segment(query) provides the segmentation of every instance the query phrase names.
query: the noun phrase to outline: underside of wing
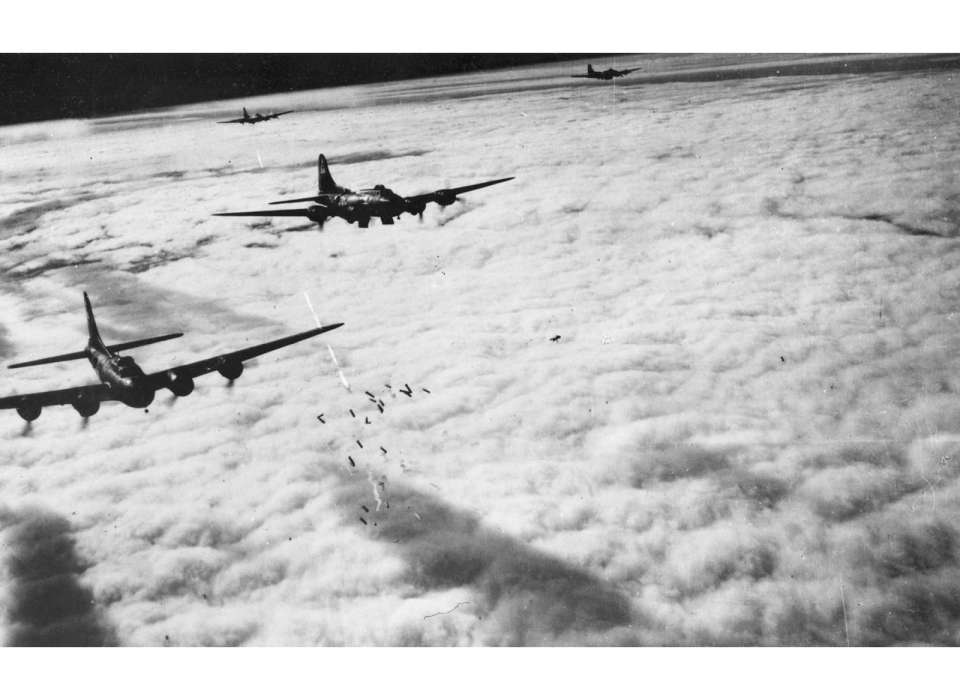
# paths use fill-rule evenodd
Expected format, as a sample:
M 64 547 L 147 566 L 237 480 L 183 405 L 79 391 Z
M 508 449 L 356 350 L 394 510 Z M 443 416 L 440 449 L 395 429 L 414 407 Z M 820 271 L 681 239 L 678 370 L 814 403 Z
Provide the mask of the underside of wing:
M 148 375 L 147 377 L 154 389 L 170 386 L 172 382 L 190 379 L 218 370 L 227 378 L 234 379 L 242 373 L 242 363 L 255 357 L 335 329 L 343 325 L 341 322 L 289 336 L 258 345 L 204 359 L 184 365 Z
M 94 402 L 99 403 L 116 399 L 108 387 L 102 383 L 98 384 L 55 390 L 23 394 L 0 398 L 0 409 L 22 409 L 29 412 L 32 408 L 39 415 L 39 409 L 46 406 L 69 405 L 80 405 Z
M 268 217 L 279 216 L 284 217 L 309 216 L 311 211 L 307 209 L 292 209 L 288 210 L 270 210 L 239 212 L 229 212 L 212 214 L 215 216 L 237 216 L 241 217 L 248 216 L 257 216 Z
M 222 124 L 238 123 L 242 123 L 245 121 L 242 119 L 236 119 L 232 120 L 222 121 L 216 122 Z
M 514 177 L 508 177 L 455 188 L 448 188 L 407 198 L 408 203 L 414 203 L 437 202 L 442 204 L 446 203 L 449 204 L 458 195 L 471 191 L 487 187 L 514 179 Z
M 514 179 L 514 177 L 506 177 L 508 178 L 503 178 L 466 186 L 443 190 L 446 192 L 456 195 L 487 187 Z

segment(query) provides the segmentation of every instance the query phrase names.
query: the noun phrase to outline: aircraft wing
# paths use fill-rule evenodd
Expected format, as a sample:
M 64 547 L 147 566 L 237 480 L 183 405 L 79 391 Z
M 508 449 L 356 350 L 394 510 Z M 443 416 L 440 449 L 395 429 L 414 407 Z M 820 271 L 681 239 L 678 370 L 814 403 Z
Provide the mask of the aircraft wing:
M 594 77 L 588 74 L 580 74 L 578 75 L 570 75 L 570 77 L 575 78 L 587 78 Z
M 643 69 L 639 68 L 633 68 L 631 69 L 625 69 L 621 71 L 618 71 L 619 75 L 622 76 L 626 75 L 633 72 Z
M 336 323 L 296 334 L 240 350 L 222 354 L 216 356 L 147 375 L 147 379 L 155 390 L 167 386 L 169 382 L 169 375 L 173 374 L 180 378 L 187 377 L 194 378 L 220 369 L 231 364 L 244 362 L 258 356 L 301 341 L 320 334 L 339 328 L 344 323 Z
M 217 123 L 223 124 L 238 123 L 244 123 L 246 119 L 240 118 L 237 119 L 224 121 L 218 121 Z
M 463 193 L 487 187 L 514 179 L 514 176 L 485 182 L 456 188 L 448 188 L 406 198 L 409 203 L 419 203 L 438 202 L 442 200 L 451 198 Z
M 86 399 L 101 402 L 116 400 L 112 392 L 106 384 L 101 383 L 92 385 L 17 395 L 0 398 L 0 409 L 14 409 L 26 406 L 42 407 L 60 405 L 66 405 Z
M 288 114 L 292 113 L 296 110 L 288 110 L 290 111 L 286 111 L 275 113 L 274 113 L 267 115 L 267 118 L 271 119 Z
M 311 212 L 309 209 L 290 209 L 288 210 L 266 210 L 258 211 L 236 212 L 216 213 L 212 216 L 261 216 L 266 217 L 281 216 L 285 216 L 289 217 L 298 216 L 308 217 Z

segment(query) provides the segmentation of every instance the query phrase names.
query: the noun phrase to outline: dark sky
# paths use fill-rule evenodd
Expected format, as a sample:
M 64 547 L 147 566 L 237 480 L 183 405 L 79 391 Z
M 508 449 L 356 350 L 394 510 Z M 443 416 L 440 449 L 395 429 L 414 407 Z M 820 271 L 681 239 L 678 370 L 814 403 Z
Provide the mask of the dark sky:
M 576 58 L 576 54 L 0 54 L 0 94 L 4 99 L 0 114 L 0 124 L 67 118 L 89 118 L 121 112 L 250 95 L 422 77 Z

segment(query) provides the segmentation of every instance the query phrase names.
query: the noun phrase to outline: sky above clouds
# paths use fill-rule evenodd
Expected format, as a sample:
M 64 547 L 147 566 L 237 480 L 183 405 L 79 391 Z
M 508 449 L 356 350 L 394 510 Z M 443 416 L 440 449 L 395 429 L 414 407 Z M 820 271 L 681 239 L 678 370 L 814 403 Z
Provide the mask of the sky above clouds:
M 7 644 L 54 638 L 134 645 L 607 644 L 955 644 L 960 605 L 957 558 L 960 461 L 957 308 L 960 278 L 956 70 L 812 75 L 705 82 L 575 81 L 583 65 L 555 66 L 247 99 L 250 112 L 296 108 L 297 113 L 254 127 L 214 123 L 235 116 L 241 102 L 212 103 L 97 121 L 47 123 L 0 128 L 0 358 L 5 363 L 80 349 L 85 341 L 80 291 L 90 293 L 107 343 L 178 330 L 184 338 L 133 351 L 146 372 L 313 327 L 306 291 L 322 323 L 345 322 L 337 331 L 259 358 L 231 388 L 219 375 L 203 377 L 189 398 L 160 394 L 147 413 L 108 403 L 85 425 L 71 408 L 47 408 L 28 432 L 14 411 L 0 417 L 0 587 Z M 451 207 L 364 230 L 333 220 L 321 231 L 297 219 L 213 219 L 213 212 L 259 208 L 271 200 L 312 194 L 320 151 L 342 186 L 387 185 L 404 195 L 513 175 L 516 180 L 466 195 Z M 93 375 L 83 362 L 4 372 L 3 394 L 88 383 Z M 644 64 L 647 73 L 709 67 L 710 57 L 661 57 Z M 325 344 L 332 346 L 353 391 L 341 386 Z M 363 391 L 384 399 L 382 416 Z

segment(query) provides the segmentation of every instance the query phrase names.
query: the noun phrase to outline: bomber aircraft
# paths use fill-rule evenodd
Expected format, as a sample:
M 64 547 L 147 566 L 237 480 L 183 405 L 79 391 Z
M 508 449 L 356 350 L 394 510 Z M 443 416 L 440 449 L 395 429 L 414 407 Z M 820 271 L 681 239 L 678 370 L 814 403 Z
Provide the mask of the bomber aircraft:
M 244 362 L 258 356 L 340 327 L 342 323 L 328 325 L 254 346 L 157 372 L 146 374 L 131 357 L 117 354 L 121 351 L 179 337 L 183 333 L 175 333 L 106 346 L 99 334 L 88 294 L 84 293 L 88 330 L 88 342 L 85 350 L 11 365 L 10 369 L 87 358 L 100 380 L 98 384 L 0 398 L 0 409 L 15 409 L 24 420 L 31 422 L 39 417 L 42 407 L 69 404 L 85 419 L 97 413 L 102 402 L 118 401 L 135 408 L 146 408 L 153 400 L 157 390 L 167 388 L 176 396 L 186 396 L 194 390 L 194 378 L 215 371 L 232 382 L 242 374 Z
M 609 68 L 603 71 L 594 71 L 592 64 L 588 64 L 587 73 L 579 75 L 572 75 L 569 77 L 578 78 L 590 78 L 602 80 L 611 80 L 617 77 L 621 77 L 638 70 L 643 70 L 640 68 L 635 68 L 620 70 Z
M 251 117 L 248 113 L 245 107 L 242 109 L 243 113 L 243 117 L 237 119 L 217 122 L 223 124 L 235 123 L 248 124 L 253 124 L 274 119 L 286 114 L 292 113 L 295 110 L 274 113 L 263 115 L 259 113 L 256 113 Z
M 318 194 L 314 196 L 270 202 L 271 205 L 305 202 L 314 202 L 313 206 L 302 209 L 283 209 L 219 213 L 214 216 L 305 217 L 322 227 L 327 218 L 340 217 L 352 224 L 356 222 L 360 228 L 368 228 L 371 218 L 379 218 L 383 224 L 390 225 L 403 213 L 415 214 L 421 217 L 428 202 L 436 202 L 442 207 L 453 204 L 460 194 L 515 179 L 509 177 L 456 188 L 443 189 L 410 197 L 404 197 L 379 184 L 370 189 L 355 191 L 337 185 L 331 175 L 325 156 L 320 154 L 318 160 Z

